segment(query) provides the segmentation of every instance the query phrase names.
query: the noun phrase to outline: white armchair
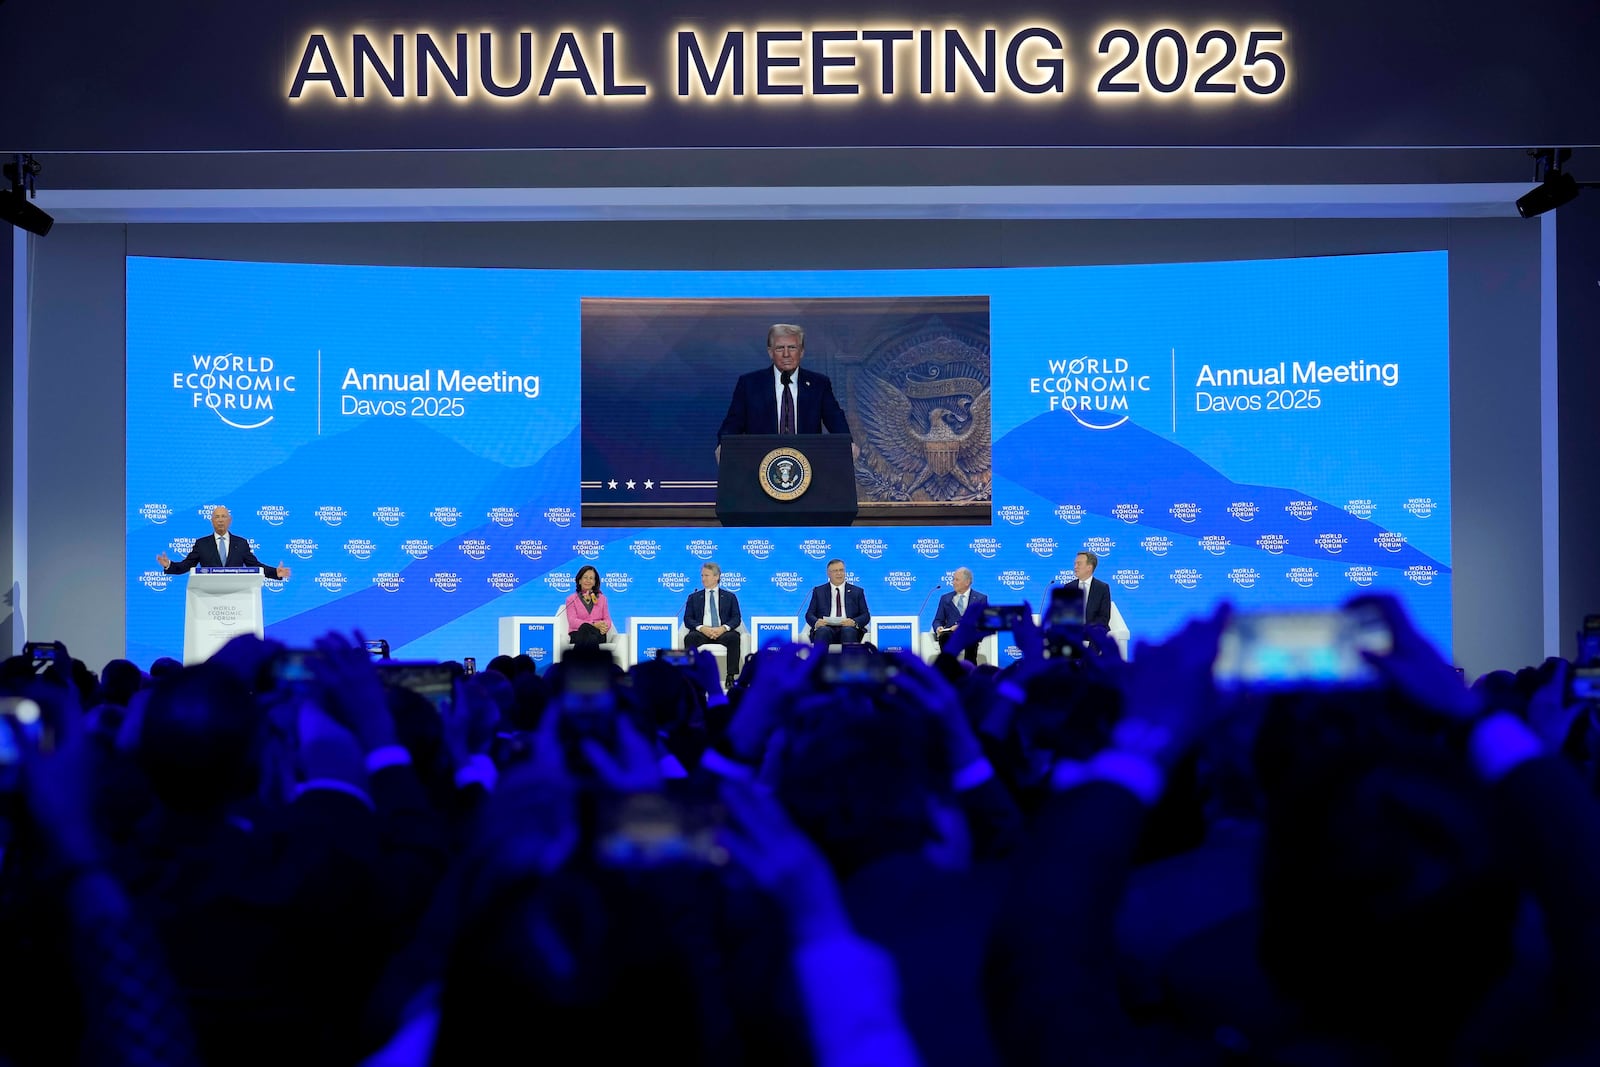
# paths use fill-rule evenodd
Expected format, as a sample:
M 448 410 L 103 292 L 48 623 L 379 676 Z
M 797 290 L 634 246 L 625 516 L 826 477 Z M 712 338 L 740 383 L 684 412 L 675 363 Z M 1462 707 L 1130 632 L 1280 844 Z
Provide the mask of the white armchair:
M 998 641 L 998 634 L 990 633 L 981 638 L 978 646 L 977 661 L 979 665 L 998 665 L 999 646 Z M 941 650 L 935 634 L 929 629 L 920 632 L 920 647 L 922 658 L 929 663 L 936 659 Z
M 614 617 L 611 626 L 600 646 L 611 654 L 614 660 L 625 669 L 629 666 L 628 639 L 624 629 Z M 565 603 L 554 617 L 556 631 L 555 636 L 553 662 L 559 663 L 572 646 L 568 636 L 570 631 Z
M 1123 659 L 1127 659 L 1129 654 L 1131 635 L 1117 604 L 1113 600 L 1110 610 L 1109 632 L 1116 642 Z
M 731 670 L 726 662 L 728 651 L 723 645 L 716 643 L 708 643 L 698 647 L 708 652 L 721 662 L 724 677 L 738 674 L 742 664 L 733 664 Z M 740 634 L 741 657 L 755 651 L 751 643 L 749 632 L 742 621 L 733 631 Z M 689 630 L 682 627 L 680 618 L 679 620 L 677 648 L 681 649 L 685 648 Z

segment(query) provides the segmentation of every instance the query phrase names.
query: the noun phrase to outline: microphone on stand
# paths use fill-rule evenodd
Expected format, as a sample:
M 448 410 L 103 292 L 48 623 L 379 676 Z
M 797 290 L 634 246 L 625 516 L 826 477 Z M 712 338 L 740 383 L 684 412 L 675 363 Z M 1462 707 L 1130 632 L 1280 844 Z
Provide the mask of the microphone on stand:
M 936 583 L 926 594 L 917 614 L 918 625 L 920 628 L 920 618 L 922 613 L 925 609 L 927 601 L 931 598 L 932 594 L 942 588 L 943 583 L 941 581 Z

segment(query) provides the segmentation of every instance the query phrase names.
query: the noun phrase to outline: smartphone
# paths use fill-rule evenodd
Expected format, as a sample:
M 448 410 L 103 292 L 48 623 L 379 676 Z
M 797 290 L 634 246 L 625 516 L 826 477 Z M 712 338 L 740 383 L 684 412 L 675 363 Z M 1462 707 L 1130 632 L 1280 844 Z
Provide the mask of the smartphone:
M 1080 585 L 1075 582 L 1069 585 L 1057 586 L 1051 589 L 1047 606 L 1042 618 L 1042 623 L 1046 629 L 1059 626 L 1081 626 L 1085 619 L 1084 591 Z
M 476 657 L 463 657 L 462 664 L 465 675 L 472 675 L 477 674 Z
M 39 703 L 24 697 L 0 697 L 0 793 L 15 792 L 21 782 L 19 776 L 24 742 L 32 742 L 43 752 L 53 751 L 55 744 L 54 729 L 48 728 Z
M 386 661 L 390 659 L 390 645 L 386 639 L 370 639 L 365 641 L 365 648 L 372 658 Z
M 1600 666 L 1600 614 L 1591 614 L 1585 616 L 1577 635 L 1577 648 L 1574 663 L 1579 666 Z
M 1392 650 L 1392 635 L 1380 614 L 1368 608 L 1315 611 L 1236 613 L 1222 634 L 1213 668 L 1213 678 L 1220 689 L 1290 688 L 1311 685 L 1342 687 L 1363 687 L 1376 685 L 1380 679 L 1362 653 L 1386 654 Z
M 292 689 L 305 689 L 316 684 L 317 678 L 311 664 L 320 657 L 321 653 L 308 649 L 283 649 L 275 655 L 269 668 L 275 688 Z
M 680 667 L 693 668 L 696 663 L 695 654 L 693 650 L 667 648 L 657 648 L 654 652 L 654 659 Z
M 1567 684 L 1569 701 L 1600 702 L 1600 664 L 1570 667 Z
M 378 676 L 383 683 L 411 690 L 426 698 L 442 716 L 450 714 L 454 708 L 456 680 L 462 676 L 462 668 L 457 663 L 409 662 L 388 661 L 377 664 Z
M 1022 619 L 1030 615 L 1025 605 L 995 605 L 991 604 L 984 607 L 978 621 L 978 627 L 983 633 L 1013 631 Z
M 56 662 L 58 657 L 58 651 L 54 642 L 29 641 L 24 644 L 22 655 L 31 658 L 35 672 Z
M 597 860 L 608 867 L 631 869 L 652 868 L 677 864 L 720 866 L 727 864 L 730 855 L 720 841 L 720 831 L 726 824 L 725 808 L 716 803 L 676 801 L 656 792 L 606 798 L 597 815 L 594 847 Z
M 827 685 L 875 685 L 887 682 L 898 672 L 893 660 L 864 645 L 840 645 L 832 648 L 823 656 L 817 668 L 819 681 Z

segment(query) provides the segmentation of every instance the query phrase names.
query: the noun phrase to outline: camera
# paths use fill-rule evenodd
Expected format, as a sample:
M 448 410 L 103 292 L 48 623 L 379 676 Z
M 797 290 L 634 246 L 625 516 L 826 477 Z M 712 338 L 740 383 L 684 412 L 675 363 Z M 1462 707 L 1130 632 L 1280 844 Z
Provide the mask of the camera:
M 978 620 L 978 629 L 984 633 L 993 633 L 1014 630 L 1021 620 L 1031 615 L 1026 605 L 996 605 L 990 604 L 983 608 Z
M 654 659 L 679 667 L 691 668 L 695 666 L 695 654 L 693 650 L 666 648 L 657 648 L 654 652 Z
M 868 645 L 841 645 L 831 649 L 822 657 L 817 669 L 818 680 L 825 685 L 880 685 L 892 679 L 898 669 L 891 659 L 882 655 Z
M 1375 686 L 1380 678 L 1363 653 L 1383 655 L 1392 651 L 1393 639 L 1386 621 L 1372 606 L 1361 606 L 1317 611 L 1236 613 L 1220 637 L 1212 678 L 1220 689 L 1278 689 L 1311 685 L 1355 688 Z
M 462 668 L 456 663 L 399 662 L 385 661 L 377 664 L 378 676 L 383 683 L 410 690 L 426 698 L 442 716 L 450 714 L 454 709 L 456 681 L 462 676 Z

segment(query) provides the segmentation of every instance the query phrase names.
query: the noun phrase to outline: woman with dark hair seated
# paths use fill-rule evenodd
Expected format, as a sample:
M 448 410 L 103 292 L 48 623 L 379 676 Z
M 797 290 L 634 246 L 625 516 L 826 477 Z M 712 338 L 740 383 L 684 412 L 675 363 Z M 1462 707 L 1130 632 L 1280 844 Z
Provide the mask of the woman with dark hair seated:
M 605 596 L 600 590 L 600 580 L 597 569 L 591 565 L 585 565 L 578 571 L 575 581 L 576 591 L 567 598 L 565 607 L 569 629 L 569 644 L 573 646 L 598 646 L 605 641 L 613 626 Z

